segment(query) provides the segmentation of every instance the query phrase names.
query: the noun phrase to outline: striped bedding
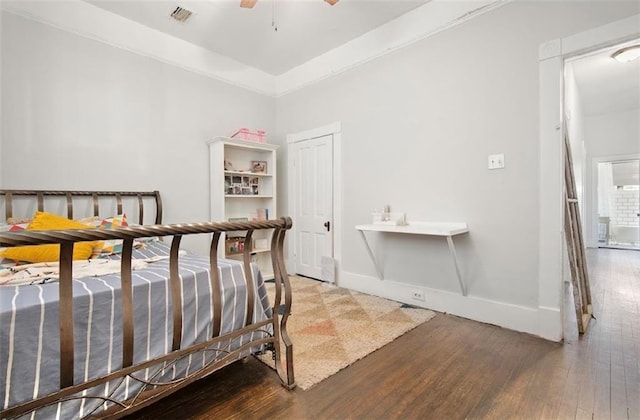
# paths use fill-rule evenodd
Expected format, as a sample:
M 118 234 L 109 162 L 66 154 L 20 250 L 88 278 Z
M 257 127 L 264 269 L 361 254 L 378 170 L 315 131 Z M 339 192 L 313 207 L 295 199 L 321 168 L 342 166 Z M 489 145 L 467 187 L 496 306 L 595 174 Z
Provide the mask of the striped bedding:
M 0 287 L 0 407 L 6 408 L 58 390 L 59 384 L 58 284 L 54 283 Z M 75 382 L 80 383 L 112 372 L 122 367 L 122 347 L 119 284 L 119 275 L 106 275 L 98 277 L 74 279 L 74 292 Z M 161 260 L 133 273 L 135 315 L 134 340 L 134 364 L 171 352 L 172 339 L 172 315 L 168 260 Z M 212 335 L 211 287 L 208 258 L 188 253 L 180 258 L 180 272 L 183 294 L 183 323 L 182 348 L 203 341 Z M 219 260 L 219 268 L 222 287 L 222 334 L 245 327 L 246 301 L 246 279 L 241 261 Z M 178 362 L 144 370 L 137 375 L 151 382 L 160 382 L 187 375 L 225 352 L 221 351 L 189 356 Z M 84 400 L 65 403 L 39 409 L 34 418 L 77 418 L 108 407 L 102 399 Z M 132 397 L 141 386 L 138 381 L 118 379 L 100 387 L 99 394 L 120 400 Z M 254 323 L 268 318 L 272 315 L 262 277 L 254 265 L 253 276 L 257 293 L 254 304 Z M 161 242 L 153 242 L 144 249 L 134 250 L 134 259 L 168 254 L 169 246 Z M 253 332 L 228 345 L 237 348 L 248 340 L 271 332 Z

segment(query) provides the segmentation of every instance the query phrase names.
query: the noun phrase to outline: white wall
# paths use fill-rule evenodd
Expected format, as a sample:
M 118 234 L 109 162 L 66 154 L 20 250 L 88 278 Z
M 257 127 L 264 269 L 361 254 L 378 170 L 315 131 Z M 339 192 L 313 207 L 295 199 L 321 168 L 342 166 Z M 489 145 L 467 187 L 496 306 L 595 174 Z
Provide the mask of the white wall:
M 278 132 L 269 141 L 283 145 L 279 153 L 280 209 L 286 209 L 286 135 L 341 120 L 343 145 L 343 231 L 342 280 L 349 280 L 353 286 L 401 298 L 394 288 L 425 287 L 428 306 L 528 332 L 536 332 L 538 299 L 539 139 L 539 79 L 538 48 L 541 43 L 639 13 L 637 2 L 516 2 L 317 84 L 275 100 L 235 88 L 152 60 L 3 12 L 2 19 L 2 128 L 1 187 L 11 188 L 159 189 L 164 195 L 167 222 L 205 220 L 208 214 L 207 155 L 204 140 L 245 125 Z M 369 220 L 371 210 L 388 203 L 414 220 L 467 221 L 472 233 L 455 239 L 470 297 L 460 300 L 454 271 L 443 238 L 424 239 L 391 237 L 377 244 L 388 282 L 379 282 L 353 226 Z M 501 152 L 506 154 L 506 170 L 487 171 L 487 155 Z M 121 172 L 101 169 L 117 165 L 126 168 Z M 21 157 L 30 156 L 29 166 Z
M 584 121 L 585 141 L 587 152 L 587 159 L 590 164 L 588 174 L 588 184 L 586 226 L 586 244 L 591 247 L 597 247 L 597 167 L 594 161 L 605 161 L 619 157 L 640 154 L 640 109 L 636 109 L 617 113 L 586 116 Z
M 640 153 L 640 109 L 633 110 L 611 114 L 588 116 L 585 119 L 585 141 L 589 157 L 598 157 L 636 153 Z
M 475 306 L 474 318 L 531 331 L 529 321 L 509 319 L 513 315 L 531 319 L 538 307 L 538 267 L 539 81 L 538 48 L 542 43 L 638 13 L 637 3 L 551 2 L 515 2 L 459 26 L 316 85 L 277 99 L 278 137 L 338 121 L 342 122 L 343 160 L 343 204 L 342 283 L 392 296 L 401 285 L 427 286 L 427 302 L 451 313 L 468 314 L 467 307 Z M 460 293 L 444 240 L 390 236 L 376 244 L 387 280 L 380 283 L 353 225 L 369 221 L 371 210 L 389 202 L 395 211 L 405 211 L 410 220 L 445 221 L 467 221 L 471 233 L 456 239 L 462 271 L 467 281 L 470 298 L 458 301 L 450 296 Z M 497 171 L 487 171 L 487 154 L 505 152 L 506 169 Z M 437 299 L 450 301 L 451 305 L 443 307 Z M 452 292 L 445 295 L 433 290 Z
M 2 106 L 2 148 L 0 176 L 2 188 L 118 190 L 159 190 L 164 198 L 164 223 L 206 221 L 209 214 L 208 148 L 205 141 L 218 135 L 231 135 L 239 126 L 262 128 L 272 134 L 275 118 L 275 99 L 254 93 L 89 39 L 7 13 L 3 11 L 1 36 Z M 205 237 L 185 242 L 187 246 L 203 252 L 209 252 Z
M 584 194 L 586 182 L 587 169 L 586 154 L 586 150 L 584 138 L 584 119 L 581 96 L 575 78 L 572 63 L 566 63 L 564 80 L 565 82 L 565 113 L 572 154 L 574 175 L 581 219 L 583 224 L 583 232 L 586 232 L 585 220 L 585 198 Z M 563 241 L 563 279 L 566 283 L 571 281 L 571 275 L 567 250 L 565 241 Z M 570 322 L 575 325 L 575 311 L 567 310 Z
M 585 206 L 584 193 L 585 189 L 587 165 L 586 158 L 586 150 L 584 128 L 584 113 L 583 113 L 581 96 L 574 75 L 573 66 L 568 62 L 565 69 L 565 113 L 567 120 L 567 125 L 572 154 L 572 158 L 577 197 L 579 202 L 579 207 L 582 221 L 585 221 Z

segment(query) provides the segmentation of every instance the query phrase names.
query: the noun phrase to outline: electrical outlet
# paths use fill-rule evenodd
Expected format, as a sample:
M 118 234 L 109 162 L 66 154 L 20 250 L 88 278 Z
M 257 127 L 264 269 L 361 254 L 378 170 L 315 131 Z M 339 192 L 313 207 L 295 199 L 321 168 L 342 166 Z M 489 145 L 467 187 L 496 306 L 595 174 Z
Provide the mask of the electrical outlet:
M 413 290 L 412 293 L 412 299 L 416 300 L 425 301 L 425 295 L 423 291 L 419 290 Z
M 501 154 L 497 154 L 491 155 L 488 156 L 488 169 L 503 169 L 505 166 L 505 160 L 504 155 L 502 152 Z

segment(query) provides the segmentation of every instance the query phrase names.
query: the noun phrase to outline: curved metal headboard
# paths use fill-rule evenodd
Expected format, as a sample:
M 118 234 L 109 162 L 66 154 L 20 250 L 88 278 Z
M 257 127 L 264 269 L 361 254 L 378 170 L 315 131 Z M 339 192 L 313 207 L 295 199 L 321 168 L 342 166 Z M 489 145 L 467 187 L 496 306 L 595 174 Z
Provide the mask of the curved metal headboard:
M 156 213 L 155 224 L 162 224 L 162 203 L 159 191 L 145 191 L 141 192 L 129 191 L 82 191 L 60 190 L 55 191 L 39 190 L 24 190 L 0 189 L 0 196 L 5 196 L 5 220 L 13 216 L 13 196 L 31 196 L 37 198 L 37 207 L 38 211 L 44 211 L 44 202 L 46 197 L 55 196 L 62 196 L 66 197 L 67 209 L 67 218 L 73 219 L 73 197 L 92 197 L 93 201 L 93 210 L 94 216 L 99 216 L 99 197 L 115 197 L 118 214 L 122 214 L 122 197 L 137 197 L 138 205 L 138 224 L 143 225 L 144 207 L 143 197 L 153 197 L 155 201 Z

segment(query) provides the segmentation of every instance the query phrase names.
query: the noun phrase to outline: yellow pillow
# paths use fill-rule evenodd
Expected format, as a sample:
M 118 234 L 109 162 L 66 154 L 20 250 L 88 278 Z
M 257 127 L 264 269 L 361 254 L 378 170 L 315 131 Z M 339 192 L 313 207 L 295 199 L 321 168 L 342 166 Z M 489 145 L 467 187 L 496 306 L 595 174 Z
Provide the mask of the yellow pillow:
M 41 245 L 23 246 L 8 248 L 0 254 L 4 258 L 20 261 L 33 262 L 54 262 L 59 260 L 60 245 L 56 244 Z M 33 220 L 28 226 L 26 230 L 52 230 L 75 229 L 88 229 L 93 227 L 54 214 L 43 212 L 36 212 Z M 74 244 L 73 255 L 74 260 L 88 259 L 92 254 L 95 242 L 78 242 Z
M 34 216 L 33 220 L 28 224 L 27 230 L 52 230 L 75 229 L 83 229 L 90 228 L 89 225 L 57 215 L 50 213 L 37 211 Z

